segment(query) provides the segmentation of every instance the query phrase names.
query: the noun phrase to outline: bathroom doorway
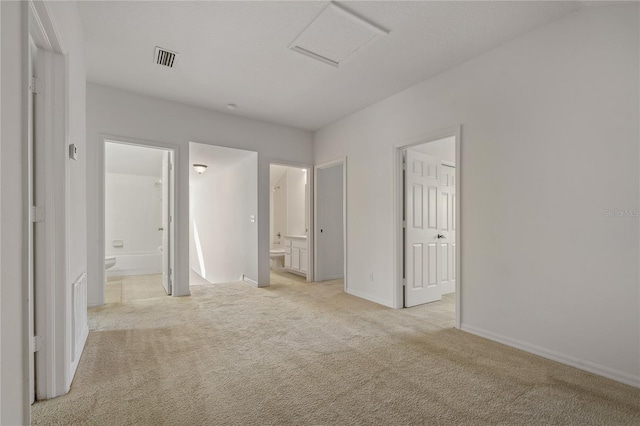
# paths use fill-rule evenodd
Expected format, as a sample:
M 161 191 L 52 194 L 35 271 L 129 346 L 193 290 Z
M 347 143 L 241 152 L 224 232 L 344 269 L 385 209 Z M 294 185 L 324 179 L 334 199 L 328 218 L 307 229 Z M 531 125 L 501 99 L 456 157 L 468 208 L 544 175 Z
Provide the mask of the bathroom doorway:
M 108 304 L 172 295 L 173 273 L 173 255 L 172 242 L 174 238 L 174 201 L 173 150 L 105 140 L 105 197 L 104 212 L 105 258 L 106 280 L 104 290 L 104 301 Z
M 312 280 L 311 269 L 311 253 L 309 241 L 309 232 L 311 219 L 310 210 L 310 168 L 272 163 L 270 167 L 270 206 L 269 211 L 270 233 L 270 284 L 292 284 L 308 282 Z

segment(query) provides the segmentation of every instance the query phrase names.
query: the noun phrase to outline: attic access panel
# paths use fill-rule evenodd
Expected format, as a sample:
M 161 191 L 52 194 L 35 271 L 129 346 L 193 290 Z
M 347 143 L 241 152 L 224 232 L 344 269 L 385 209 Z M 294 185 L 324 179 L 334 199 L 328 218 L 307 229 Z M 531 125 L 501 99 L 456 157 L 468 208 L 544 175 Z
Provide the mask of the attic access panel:
M 364 46 L 388 34 L 388 31 L 342 8 L 331 2 L 294 41 L 289 48 L 297 52 L 330 65 L 337 67 L 351 57 Z

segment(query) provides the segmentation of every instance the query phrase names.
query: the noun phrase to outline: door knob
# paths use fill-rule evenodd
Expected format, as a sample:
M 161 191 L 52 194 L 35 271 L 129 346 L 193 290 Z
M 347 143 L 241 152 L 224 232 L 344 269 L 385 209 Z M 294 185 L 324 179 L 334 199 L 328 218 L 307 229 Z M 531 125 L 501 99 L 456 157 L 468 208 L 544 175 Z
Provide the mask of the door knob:
M 437 238 L 440 239 L 442 239 L 447 238 L 442 234 L 437 234 Z

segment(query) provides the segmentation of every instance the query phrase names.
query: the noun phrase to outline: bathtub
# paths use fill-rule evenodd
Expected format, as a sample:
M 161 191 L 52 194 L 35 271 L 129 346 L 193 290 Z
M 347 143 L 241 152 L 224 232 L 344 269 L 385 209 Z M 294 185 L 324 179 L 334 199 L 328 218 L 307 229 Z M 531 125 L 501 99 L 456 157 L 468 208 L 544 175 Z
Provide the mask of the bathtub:
M 152 253 L 128 254 L 107 254 L 107 258 L 112 256 L 116 258 L 116 264 L 111 268 L 106 271 L 106 277 L 140 275 L 153 274 L 157 274 L 162 273 L 162 253 L 156 252 Z

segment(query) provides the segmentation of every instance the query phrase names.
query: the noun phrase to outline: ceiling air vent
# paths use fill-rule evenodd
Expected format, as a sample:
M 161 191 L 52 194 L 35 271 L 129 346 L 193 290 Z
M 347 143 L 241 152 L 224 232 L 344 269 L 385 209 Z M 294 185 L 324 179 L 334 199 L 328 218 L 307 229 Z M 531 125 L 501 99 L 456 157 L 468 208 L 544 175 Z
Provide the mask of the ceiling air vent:
M 155 57 L 154 59 L 156 64 L 168 67 L 173 68 L 179 54 L 160 47 L 155 47 Z

